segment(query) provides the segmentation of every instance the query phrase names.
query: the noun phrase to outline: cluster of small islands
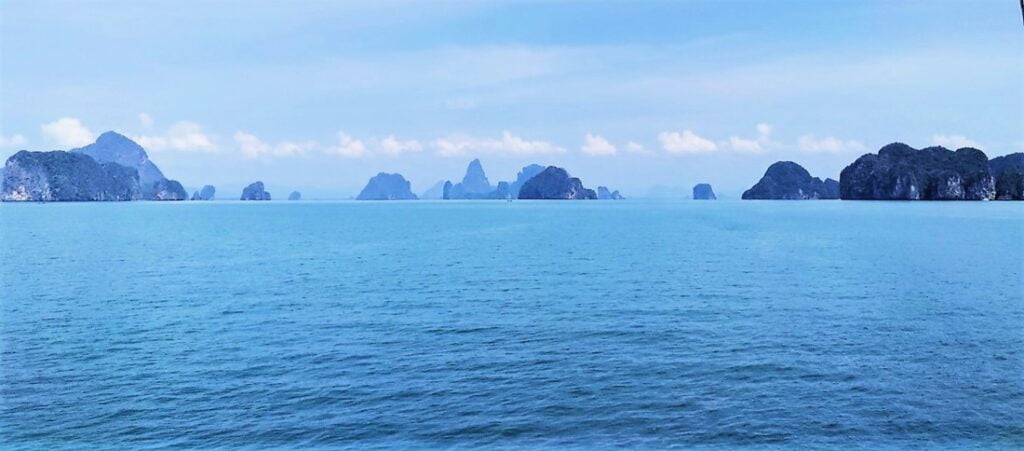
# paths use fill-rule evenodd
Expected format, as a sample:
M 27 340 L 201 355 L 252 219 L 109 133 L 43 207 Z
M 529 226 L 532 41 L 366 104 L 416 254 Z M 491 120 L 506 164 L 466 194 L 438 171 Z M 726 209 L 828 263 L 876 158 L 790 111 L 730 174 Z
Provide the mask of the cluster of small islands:
M 940 147 L 916 149 L 900 142 L 883 146 L 876 154 L 865 154 L 842 170 L 839 181 L 814 177 L 796 162 L 780 161 L 770 165 L 762 178 L 742 195 L 742 199 L 774 199 L 797 200 L 820 199 L 869 200 L 1024 200 L 1024 153 L 1015 153 L 991 159 L 976 148 L 962 148 L 955 151 Z M 66 151 L 19 151 L 7 160 L 0 174 L 0 200 L 5 202 L 114 201 L 152 200 L 156 201 L 213 200 L 217 191 L 208 184 L 190 196 L 178 181 L 166 178 L 140 145 L 125 136 L 112 131 L 101 134 L 94 144 Z M 579 178 L 572 177 L 564 168 L 534 164 L 524 167 L 513 181 L 491 185 L 479 160 L 472 160 L 461 183 L 439 182 L 420 197 L 427 199 L 585 199 L 613 200 L 624 199 L 620 193 L 599 185 L 596 191 L 585 187 Z M 420 198 L 411 191 L 411 184 L 401 174 L 381 173 L 372 177 L 356 200 L 415 200 Z M 272 200 L 262 181 L 246 186 L 239 200 Z M 693 187 L 693 199 L 714 200 L 716 196 L 710 184 L 702 183 Z M 291 192 L 289 200 L 301 200 L 300 192 Z

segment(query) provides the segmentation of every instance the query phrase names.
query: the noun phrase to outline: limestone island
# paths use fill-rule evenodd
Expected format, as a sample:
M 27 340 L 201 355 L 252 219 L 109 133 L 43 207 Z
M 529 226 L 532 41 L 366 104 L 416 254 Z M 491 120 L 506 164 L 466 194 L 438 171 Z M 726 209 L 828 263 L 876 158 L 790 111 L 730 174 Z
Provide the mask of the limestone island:
M 994 158 L 990 160 L 990 171 L 994 179 L 997 200 L 1024 200 L 1024 153 L 1018 152 L 999 157 Z
M 604 186 L 598 186 L 597 191 L 597 200 L 620 200 L 625 199 L 618 190 L 611 191 L 608 187 Z
M 411 183 L 406 180 L 403 176 L 397 173 L 393 174 L 382 172 L 371 178 L 365 187 L 356 198 L 356 200 L 417 200 L 417 196 L 411 191 Z
M 554 166 L 549 166 L 540 173 L 528 180 L 522 187 L 519 193 L 518 199 L 559 199 L 580 200 L 597 198 L 595 191 L 584 187 L 580 179 L 570 176 L 565 169 Z
M 706 183 L 699 183 L 693 187 L 692 194 L 692 199 L 697 200 L 716 200 L 717 198 L 710 184 Z
M 83 147 L 70 150 L 69 152 L 86 154 L 99 162 L 110 162 L 135 169 L 138 174 L 142 200 L 188 200 L 188 194 L 178 181 L 167 179 L 156 165 L 150 160 L 145 150 L 138 144 L 132 140 L 111 130 L 100 135 L 94 143 Z
M 243 189 L 240 200 L 245 201 L 267 201 L 271 200 L 271 194 L 266 191 L 262 181 L 256 181 Z
M 61 151 L 39 152 L 22 150 L 13 155 L 6 161 L 0 196 L 0 200 L 7 202 L 18 201 L 40 201 L 44 202 L 65 201 L 128 201 L 140 199 L 140 190 L 137 172 L 133 169 L 114 163 L 100 163 L 86 154 Z
M 817 177 L 812 177 L 807 170 L 798 164 L 790 161 L 779 161 L 771 165 L 757 184 L 742 194 L 743 200 L 754 199 L 766 200 L 770 199 L 787 200 L 832 199 L 839 199 L 839 183 L 829 177 L 824 181 Z
M 187 193 L 178 181 L 166 178 L 155 164 L 150 161 L 144 149 L 132 140 L 115 132 L 110 131 L 101 134 L 93 144 L 67 151 L 32 152 L 23 150 L 13 155 L 6 161 L 0 188 L 0 200 L 7 201 L 119 201 L 142 200 L 187 200 Z
M 441 187 L 441 198 L 447 200 L 488 199 L 508 199 L 517 198 L 521 188 L 526 181 L 543 171 L 543 166 L 532 164 L 525 167 L 518 173 L 515 181 L 510 182 L 500 181 L 496 186 L 492 186 L 485 173 L 479 159 L 474 159 L 469 164 L 461 182 L 454 184 L 447 180 Z
M 214 199 L 216 190 L 214 186 L 210 185 L 205 185 L 202 189 L 194 192 L 191 200 L 195 201 L 197 200 L 208 201 Z
M 1014 166 L 1013 161 L 1020 162 L 1019 154 L 1004 156 L 992 165 L 982 150 L 967 147 L 955 151 L 939 146 L 917 149 L 902 143 L 892 143 L 881 148 L 877 154 L 864 154 L 841 172 L 840 185 L 841 198 L 849 200 L 982 200 L 1019 198 L 1020 189 L 1021 165 Z M 997 182 L 1002 188 L 1002 192 L 997 191 Z M 998 171 L 998 178 L 993 176 Z

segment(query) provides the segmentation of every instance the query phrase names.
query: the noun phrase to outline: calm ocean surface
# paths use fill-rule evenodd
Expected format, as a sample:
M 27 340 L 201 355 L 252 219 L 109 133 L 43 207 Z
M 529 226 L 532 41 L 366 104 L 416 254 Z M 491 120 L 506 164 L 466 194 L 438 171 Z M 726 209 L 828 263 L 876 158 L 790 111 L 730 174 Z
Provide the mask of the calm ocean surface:
M 0 212 L 0 447 L 56 448 L 481 447 L 943 447 L 1024 447 L 1024 203 L 901 203 L 821 201 L 551 202 L 358 202 L 2 204 Z

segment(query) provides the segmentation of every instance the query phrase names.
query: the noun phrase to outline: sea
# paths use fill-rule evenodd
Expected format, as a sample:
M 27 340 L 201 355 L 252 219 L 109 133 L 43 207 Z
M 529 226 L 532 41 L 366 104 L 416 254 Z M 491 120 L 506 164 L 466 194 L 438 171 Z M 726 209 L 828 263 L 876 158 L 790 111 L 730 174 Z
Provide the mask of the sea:
M 0 449 L 332 449 L 420 449 L 429 448 L 546 449 L 778 448 L 801 449 L 1024 448 L 1024 202 L 686 201 L 628 201 L 200 202 L 0 204 Z

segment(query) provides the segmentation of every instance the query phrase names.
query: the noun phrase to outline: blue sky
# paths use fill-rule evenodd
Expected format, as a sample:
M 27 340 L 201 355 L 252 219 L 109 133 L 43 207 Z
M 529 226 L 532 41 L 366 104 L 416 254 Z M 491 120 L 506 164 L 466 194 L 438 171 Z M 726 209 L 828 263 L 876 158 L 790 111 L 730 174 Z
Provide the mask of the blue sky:
M 565 166 L 589 186 L 601 184 L 641 197 L 655 186 L 687 188 L 698 182 L 711 182 L 722 193 L 735 196 L 755 182 L 772 161 L 793 159 L 821 177 L 835 177 L 854 158 L 895 140 L 914 145 L 976 145 L 992 156 L 1024 150 L 1024 30 L 1017 1 L 658 1 L 456 2 L 214 1 L 2 1 L 0 11 L 0 157 L 21 150 L 65 149 L 90 140 L 103 131 L 116 130 L 139 140 L 166 174 L 190 187 L 211 183 L 229 194 L 252 180 L 263 179 L 271 192 L 303 191 L 309 197 L 353 196 L 378 171 L 403 172 L 419 193 L 440 179 L 459 179 L 470 159 L 480 157 L 492 181 L 512 179 L 519 167 L 532 162 Z

